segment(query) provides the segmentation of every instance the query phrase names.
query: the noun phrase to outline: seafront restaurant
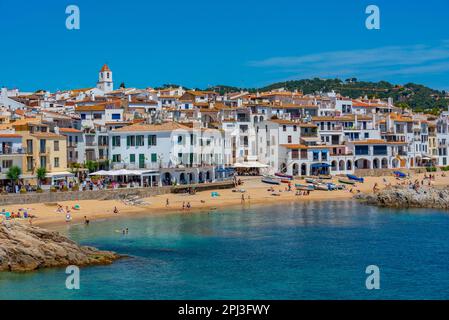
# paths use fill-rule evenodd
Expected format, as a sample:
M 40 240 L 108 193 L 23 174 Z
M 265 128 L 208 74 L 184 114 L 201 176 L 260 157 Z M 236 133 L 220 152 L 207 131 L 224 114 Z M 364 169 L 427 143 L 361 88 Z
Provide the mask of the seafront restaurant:
M 140 187 L 149 187 L 158 186 L 159 182 L 160 172 L 156 170 L 133 170 L 121 169 L 119 170 L 114 170 L 108 171 L 102 170 L 89 174 L 90 177 L 100 176 L 101 177 L 107 177 L 110 183 L 115 186 L 128 186 L 131 184 L 135 184 Z
M 257 161 L 244 161 L 246 162 L 239 163 L 235 163 L 233 166 L 237 175 L 255 176 L 258 175 L 266 174 L 267 168 L 270 166 L 261 163 Z

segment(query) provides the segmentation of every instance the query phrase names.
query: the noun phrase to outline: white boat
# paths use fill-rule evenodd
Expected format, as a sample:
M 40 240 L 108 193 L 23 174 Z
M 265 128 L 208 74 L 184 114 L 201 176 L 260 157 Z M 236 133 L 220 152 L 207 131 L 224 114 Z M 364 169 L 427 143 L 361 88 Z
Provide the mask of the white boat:
M 261 180 L 261 181 L 265 183 L 270 184 L 280 185 L 281 183 L 281 182 L 278 178 L 271 176 L 263 176 Z

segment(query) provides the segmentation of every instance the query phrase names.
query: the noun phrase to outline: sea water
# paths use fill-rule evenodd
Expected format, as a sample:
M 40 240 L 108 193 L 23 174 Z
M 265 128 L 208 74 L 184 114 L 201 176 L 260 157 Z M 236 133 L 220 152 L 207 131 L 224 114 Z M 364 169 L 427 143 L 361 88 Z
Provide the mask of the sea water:
M 245 206 L 199 213 L 186 213 L 144 216 L 91 222 L 90 226 L 78 225 L 61 228 L 61 232 L 82 244 L 115 251 L 129 256 L 110 265 L 80 268 L 80 290 L 67 290 L 65 268 L 50 269 L 24 274 L 0 273 L 0 299 L 449 299 L 449 213 L 433 209 L 419 210 L 382 209 L 363 205 L 353 201 L 340 201 L 330 202 L 318 201 L 259 206 Z M 365 268 L 370 265 L 378 266 L 380 289 L 367 290 Z M 129 228 L 129 234 L 120 233 L 123 228 Z

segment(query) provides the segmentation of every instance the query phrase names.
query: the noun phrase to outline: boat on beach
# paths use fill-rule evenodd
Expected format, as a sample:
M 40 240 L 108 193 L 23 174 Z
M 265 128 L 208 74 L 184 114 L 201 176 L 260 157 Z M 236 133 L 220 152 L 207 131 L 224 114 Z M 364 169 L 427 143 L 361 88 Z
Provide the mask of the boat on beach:
M 329 180 L 332 179 L 332 175 L 319 175 L 318 178 L 321 179 Z
M 345 184 L 354 185 L 356 182 L 352 180 L 341 178 L 340 178 L 337 180 L 341 183 Z
M 290 175 L 282 173 L 275 173 L 275 176 L 280 178 L 283 179 L 293 180 L 295 178 L 291 175 Z
M 305 178 L 305 181 L 308 183 L 314 184 L 318 184 L 323 183 L 323 181 L 319 179 L 311 178 Z
M 263 182 L 269 184 L 280 185 L 281 183 L 281 182 L 278 178 L 271 176 L 263 176 L 261 180 Z
M 314 186 L 309 184 L 295 184 L 295 188 L 298 190 L 311 191 L 315 190 Z
M 329 188 L 327 184 L 319 183 L 321 184 L 316 184 L 315 187 L 316 191 L 317 190 L 329 191 Z
M 364 178 L 355 176 L 356 175 L 348 174 L 347 173 L 347 178 L 351 180 L 357 181 L 362 183 L 364 182 Z

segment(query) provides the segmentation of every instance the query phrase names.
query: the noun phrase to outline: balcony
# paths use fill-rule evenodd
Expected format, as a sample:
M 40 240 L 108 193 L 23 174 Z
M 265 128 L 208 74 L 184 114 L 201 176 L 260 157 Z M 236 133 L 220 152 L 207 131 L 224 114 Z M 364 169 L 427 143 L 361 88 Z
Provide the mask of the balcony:
M 14 148 L 6 148 L 0 149 L 0 155 L 20 155 L 25 154 L 25 149 L 23 148 L 16 148 L 12 147 Z

